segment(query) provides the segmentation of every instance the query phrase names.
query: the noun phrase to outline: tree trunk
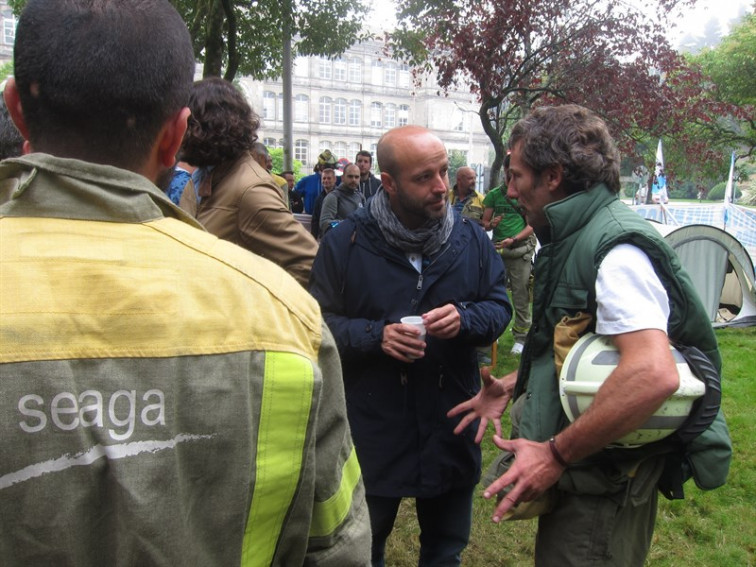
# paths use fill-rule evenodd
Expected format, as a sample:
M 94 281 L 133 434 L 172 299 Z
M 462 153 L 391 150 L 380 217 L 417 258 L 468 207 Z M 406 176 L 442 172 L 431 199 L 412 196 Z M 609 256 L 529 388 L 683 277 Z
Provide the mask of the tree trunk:
M 233 10 L 233 6 L 231 0 L 221 0 L 227 23 L 228 41 L 228 65 L 223 78 L 232 82 L 238 70 L 240 57 L 237 48 L 237 27 L 236 16 Z
M 223 27 L 225 14 L 220 0 L 214 0 L 208 18 L 208 25 L 206 37 L 205 52 L 205 60 L 203 72 L 203 78 L 210 77 L 220 77 L 222 71 L 224 42 L 223 41 Z
M 505 153 L 505 147 L 498 130 L 491 122 L 488 111 L 497 106 L 494 100 L 489 99 L 482 102 L 478 114 L 485 132 L 494 147 L 495 157 L 490 169 L 489 184 L 488 190 L 495 188 L 498 184 L 501 170 L 503 166 Z

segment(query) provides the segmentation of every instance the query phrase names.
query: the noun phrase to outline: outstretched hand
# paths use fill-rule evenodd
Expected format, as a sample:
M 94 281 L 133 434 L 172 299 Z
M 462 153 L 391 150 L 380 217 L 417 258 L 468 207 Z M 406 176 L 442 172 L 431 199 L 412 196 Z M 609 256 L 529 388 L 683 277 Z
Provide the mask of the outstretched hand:
M 508 485 L 511 489 L 498 504 L 491 519 L 498 524 L 516 506 L 520 503 L 535 500 L 558 481 L 565 469 L 553 456 L 547 442 L 539 443 L 521 439 L 505 440 L 496 435 L 493 443 L 502 450 L 512 452 L 516 457 L 507 472 L 494 481 L 491 485 L 485 488 L 484 498 L 489 499 L 493 497 Z
M 459 404 L 446 413 L 449 418 L 465 413 L 460 422 L 454 429 L 454 434 L 461 434 L 476 418 L 480 420 L 475 440 L 476 444 L 481 442 L 489 421 L 493 422 L 496 434 L 501 437 L 501 427 L 500 418 L 511 399 L 516 381 L 517 375 L 516 371 L 497 379 L 490 374 L 491 367 L 482 367 L 481 374 L 483 384 L 481 389 L 476 396 L 465 402 Z

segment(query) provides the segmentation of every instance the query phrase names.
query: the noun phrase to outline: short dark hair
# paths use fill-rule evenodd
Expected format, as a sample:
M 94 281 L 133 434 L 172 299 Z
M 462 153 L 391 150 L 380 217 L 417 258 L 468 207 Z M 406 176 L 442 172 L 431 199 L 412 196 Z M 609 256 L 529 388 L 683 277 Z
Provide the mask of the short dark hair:
M 195 67 L 191 40 L 185 24 L 168 0 L 29 0 L 18 22 L 14 51 L 14 73 L 30 141 L 35 150 L 133 169 L 141 167 L 145 162 L 158 134 L 166 121 L 186 105 Z
M 215 77 L 210 77 L 195 83 L 192 88 L 189 103 L 191 114 L 180 154 L 183 159 L 192 165 L 200 167 L 217 165 L 229 161 L 235 161 L 245 153 L 251 151 L 257 139 L 257 130 L 260 124 L 259 116 L 254 112 L 244 96 L 231 82 Z
M 288 174 L 294 175 L 294 172 L 290 170 L 286 170 L 281 172 L 281 176 Z
M 619 153 L 604 121 L 590 110 L 577 105 L 564 105 L 553 107 L 539 107 L 515 124 L 509 139 L 509 149 L 521 143 L 521 155 L 524 162 L 538 176 L 551 166 L 562 165 L 563 187 L 568 194 L 586 190 L 600 182 L 617 194 L 620 190 L 619 170 L 620 162 Z
M 369 151 L 365 150 L 361 150 L 356 153 L 355 160 L 356 163 L 358 157 L 361 156 L 368 157 L 370 160 L 371 166 L 372 164 L 373 158 L 371 153 Z

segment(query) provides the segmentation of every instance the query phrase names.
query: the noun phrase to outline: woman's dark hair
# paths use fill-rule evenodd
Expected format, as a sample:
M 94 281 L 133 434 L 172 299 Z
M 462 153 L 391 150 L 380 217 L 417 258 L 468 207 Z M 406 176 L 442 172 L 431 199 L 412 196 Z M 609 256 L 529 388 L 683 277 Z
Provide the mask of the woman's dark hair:
M 251 150 L 257 139 L 257 132 L 260 122 L 258 115 L 254 112 L 242 94 L 229 82 L 219 78 L 208 78 L 194 83 L 190 95 L 189 106 L 191 113 L 180 154 L 182 159 L 192 165 L 201 167 L 218 165 L 228 161 L 234 161 L 247 152 Z

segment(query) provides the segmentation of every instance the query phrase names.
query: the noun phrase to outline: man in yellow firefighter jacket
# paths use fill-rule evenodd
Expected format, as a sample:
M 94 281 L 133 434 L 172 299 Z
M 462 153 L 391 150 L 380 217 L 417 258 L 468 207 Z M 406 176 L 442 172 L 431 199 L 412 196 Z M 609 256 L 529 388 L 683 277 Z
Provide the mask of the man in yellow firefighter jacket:
M 370 534 L 361 475 L 348 428 L 338 355 L 316 304 L 296 281 L 274 264 L 205 232 L 157 189 L 169 178 L 187 122 L 187 103 L 195 62 L 187 28 L 167 0 L 30 0 L 18 23 L 15 48 L 15 79 L 9 80 L 4 97 L 31 154 L 0 164 L 0 182 L 8 198 L 0 207 L 0 559 L 4 565 L 365 565 L 369 562 Z

